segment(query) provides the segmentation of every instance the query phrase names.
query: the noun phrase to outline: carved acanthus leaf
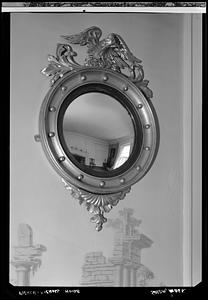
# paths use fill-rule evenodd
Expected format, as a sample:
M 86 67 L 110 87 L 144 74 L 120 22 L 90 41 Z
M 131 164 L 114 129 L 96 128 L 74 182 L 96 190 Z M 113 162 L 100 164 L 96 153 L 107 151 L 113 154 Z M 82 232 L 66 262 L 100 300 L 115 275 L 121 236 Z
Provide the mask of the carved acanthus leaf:
M 81 189 L 76 187 L 72 185 L 67 182 L 62 178 L 62 182 L 64 183 L 66 189 L 70 191 L 71 195 L 76 199 L 80 201 L 78 202 L 85 205 L 88 211 L 94 215 L 91 219 L 90 218 L 91 222 L 96 223 L 96 230 L 99 231 L 102 229 L 103 225 L 107 220 L 104 216 L 104 213 L 108 213 L 120 200 L 124 199 L 127 193 L 130 192 L 130 187 L 122 191 L 112 194 L 94 194 Z
M 41 71 L 43 75 L 49 76 L 53 76 L 50 82 L 51 82 L 51 86 L 54 84 L 57 79 L 61 78 L 64 74 L 77 68 L 81 66 L 74 59 L 75 56 L 77 56 L 77 53 L 73 50 L 71 46 L 66 44 L 57 44 L 56 55 L 56 57 L 52 55 L 48 55 L 48 62 L 49 62 L 48 66 Z

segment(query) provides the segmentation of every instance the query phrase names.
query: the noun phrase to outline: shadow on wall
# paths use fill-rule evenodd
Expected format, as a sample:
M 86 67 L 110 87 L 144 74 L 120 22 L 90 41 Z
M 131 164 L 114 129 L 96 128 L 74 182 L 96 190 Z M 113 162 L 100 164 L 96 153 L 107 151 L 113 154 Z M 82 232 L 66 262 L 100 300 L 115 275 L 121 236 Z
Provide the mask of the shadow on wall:
M 141 221 L 133 217 L 134 210 L 129 208 L 124 208 L 119 214 L 118 218 L 109 220 L 107 226 L 112 228 L 115 230 L 114 245 L 112 257 L 106 258 L 102 252 L 91 252 L 86 254 L 84 263 L 82 270 L 81 286 L 104 286 L 108 287 L 110 286 L 127 287 L 131 286 L 134 287 L 141 286 L 139 287 L 152 286 L 166 286 L 162 282 L 158 282 L 153 272 L 141 263 L 141 249 L 151 247 L 153 241 L 136 229 L 141 223 Z
M 16 272 L 16 279 L 11 278 L 10 281 L 13 285 L 22 286 L 30 286 L 30 279 L 31 271 L 34 274 L 41 265 L 41 261 L 40 257 L 41 257 L 43 252 L 46 251 L 46 247 L 40 244 L 34 245 L 33 242 L 33 232 L 31 227 L 27 224 L 21 223 L 18 228 L 18 245 L 13 247 L 14 253 L 11 263 L 15 268 Z

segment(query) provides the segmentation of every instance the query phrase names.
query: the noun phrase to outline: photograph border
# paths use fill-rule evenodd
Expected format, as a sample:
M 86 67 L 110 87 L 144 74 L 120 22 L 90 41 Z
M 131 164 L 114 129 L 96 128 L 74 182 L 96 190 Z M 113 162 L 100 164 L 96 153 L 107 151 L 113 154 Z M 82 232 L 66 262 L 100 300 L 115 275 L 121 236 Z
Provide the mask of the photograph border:
M 202 137 L 198 134 L 199 130 L 203 132 L 203 159 L 206 163 L 206 140 L 204 128 L 205 107 L 203 102 L 203 112 L 202 110 L 202 105 L 201 88 L 199 79 L 201 75 L 200 66 L 198 62 L 200 57 L 203 55 L 202 63 L 203 71 L 202 82 L 203 80 L 203 100 L 207 94 L 206 86 L 207 72 L 206 74 L 207 51 L 206 26 L 207 21 L 206 14 L 202 16 L 203 20 L 202 24 L 197 19 L 195 15 L 186 18 L 185 27 L 185 37 L 186 41 L 184 49 L 185 53 L 189 53 L 185 56 L 185 69 L 186 77 L 185 85 L 186 87 L 184 97 L 184 113 L 183 118 L 184 131 L 186 135 L 184 142 L 184 155 L 188 158 L 184 162 L 185 172 L 186 178 L 183 192 L 185 199 L 183 206 L 183 235 L 185 238 L 183 249 L 184 265 L 183 272 L 184 286 L 187 292 L 198 293 L 197 288 L 206 285 L 207 281 L 207 271 L 203 270 L 201 283 L 197 285 L 195 291 L 189 286 L 193 284 L 193 274 L 196 259 L 195 254 L 199 249 L 199 244 L 195 242 L 200 240 L 203 232 L 202 246 L 201 250 L 203 267 L 207 261 L 207 238 L 204 237 L 207 235 L 207 204 L 205 200 L 207 195 L 207 189 L 205 186 L 205 175 L 201 179 L 202 163 L 200 167 L 198 155 L 201 155 Z M 50 289 L 55 291 L 48 295 L 53 295 L 57 289 L 62 290 L 60 295 L 66 295 L 66 288 L 62 287 L 51 287 L 47 288 L 31 287 L 15 287 L 8 283 L 9 273 L 7 277 L 4 270 L 4 278 L 3 282 L 5 289 L 6 295 L 20 295 L 20 292 L 27 291 L 29 295 L 46 295 L 45 291 Z M 10 14 L 5 11 L 2 17 L 2 25 L 3 56 L 7 62 L 10 61 L 9 53 L 10 45 Z M 8 67 L 4 74 L 4 84 L 8 96 L 10 87 L 9 84 L 10 72 Z M 140 288 L 142 293 L 150 295 L 152 290 L 164 290 L 168 293 L 169 288 L 150 288 L 148 293 L 146 288 Z M 8 131 L 3 133 L 9 147 L 9 122 L 7 119 Z M 199 52 L 199 48 L 193 46 L 200 42 L 203 42 L 203 53 Z M 9 257 L 8 252 L 3 252 L 1 258 L 4 257 L 4 265 L 7 270 L 8 266 L 5 263 L 5 257 Z M 9 220 L 9 203 L 4 203 L 5 208 L 8 212 L 8 216 L 3 217 Z M 197 33 L 199 29 L 204 31 L 202 41 Z M 202 205 L 199 200 L 202 194 L 202 185 L 200 179 L 203 180 L 203 201 Z M 5 240 L 8 240 L 9 228 L 4 230 Z M 84 293 L 91 293 L 89 288 L 78 287 L 79 290 L 85 289 Z M 196 96 L 199 100 L 201 105 L 196 104 L 193 100 Z M 203 113 L 203 129 L 201 126 L 201 118 Z M 5 154 L 9 162 L 9 154 L 6 150 Z M 191 119 L 192 127 L 188 126 Z M 77 289 L 70 286 L 70 290 Z M 129 288 L 127 288 L 128 292 L 129 295 Z

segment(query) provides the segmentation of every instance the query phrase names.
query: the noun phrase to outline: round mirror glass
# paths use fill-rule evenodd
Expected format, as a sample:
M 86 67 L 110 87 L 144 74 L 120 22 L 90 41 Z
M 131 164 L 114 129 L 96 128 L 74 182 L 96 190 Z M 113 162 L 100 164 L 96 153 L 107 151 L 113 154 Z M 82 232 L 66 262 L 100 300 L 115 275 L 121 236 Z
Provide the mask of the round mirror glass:
M 96 92 L 90 92 L 79 96 L 70 103 L 65 111 L 63 118 L 63 138 L 68 150 L 78 164 L 87 172 L 92 170 L 99 173 L 105 173 L 116 169 L 122 166 L 127 161 L 131 154 L 134 145 L 135 135 L 133 122 L 129 113 L 120 102 L 108 95 Z

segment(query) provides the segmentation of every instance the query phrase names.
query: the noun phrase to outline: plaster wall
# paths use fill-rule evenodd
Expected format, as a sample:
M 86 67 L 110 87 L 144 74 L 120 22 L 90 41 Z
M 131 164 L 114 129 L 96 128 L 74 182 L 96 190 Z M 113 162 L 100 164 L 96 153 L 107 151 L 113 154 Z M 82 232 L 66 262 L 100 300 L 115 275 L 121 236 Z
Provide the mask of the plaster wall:
M 103 37 L 112 32 L 121 35 L 135 56 L 142 59 L 146 78 L 150 81 L 149 85 L 154 94 L 153 101 L 160 122 L 161 138 L 159 151 L 155 162 L 148 174 L 139 182 L 133 186 L 131 192 L 107 216 L 111 218 L 116 217 L 119 210 L 125 207 L 134 208 L 135 216 L 143 220 L 140 229 L 155 242 L 150 248 L 143 250 L 141 261 L 149 268 L 168 286 L 182 286 L 182 158 L 182 148 L 183 144 L 182 127 L 183 79 L 183 14 L 95 13 L 11 13 L 11 131 L 10 135 L 11 165 L 10 231 L 11 245 L 17 244 L 16 236 L 18 224 L 22 222 L 28 223 L 34 230 L 34 241 L 46 246 L 48 251 L 43 254 L 41 267 L 31 280 L 31 285 L 56 286 L 75 286 L 79 284 L 81 276 L 81 268 L 84 261 L 85 254 L 92 251 L 102 251 L 106 257 L 111 255 L 113 244 L 113 231 L 106 227 L 99 233 L 95 231 L 93 224 L 89 222 L 89 213 L 73 199 L 63 185 L 60 179 L 47 161 L 40 144 L 34 142 L 34 135 L 38 133 L 38 120 L 39 110 L 43 99 L 49 87 L 49 79 L 44 77 L 40 72 L 47 64 L 47 54 L 55 54 L 56 44 L 63 41 L 60 35 L 77 33 L 86 28 L 95 25 L 100 27 L 103 31 Z M 80 54 L 80 62 L 84 56 L 86 49 L 74 47 Z

